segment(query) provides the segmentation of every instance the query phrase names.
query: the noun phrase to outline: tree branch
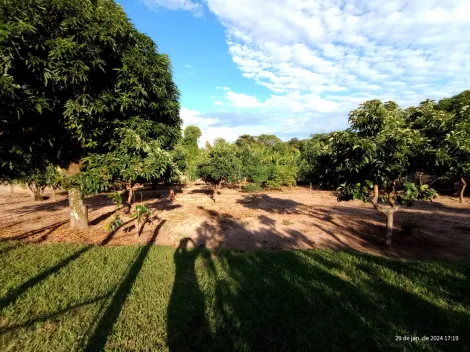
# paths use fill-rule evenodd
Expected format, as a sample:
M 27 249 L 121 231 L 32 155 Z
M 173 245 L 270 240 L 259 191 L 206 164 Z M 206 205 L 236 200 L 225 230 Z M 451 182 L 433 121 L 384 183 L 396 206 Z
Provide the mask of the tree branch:
M 393 191 L 388 193 L 388 200 L 390 207 L 387 207 L 383 205 L 379 204 L 378 200 L 379 196 L 379 189 L 377 184 L 375 184 L 373 190 L 374 188 L 374 195 L 371 201 L 375 209 L 385 215 L 396 212 L 399 208 L 395 203 L 394 199 L 393 198 Z

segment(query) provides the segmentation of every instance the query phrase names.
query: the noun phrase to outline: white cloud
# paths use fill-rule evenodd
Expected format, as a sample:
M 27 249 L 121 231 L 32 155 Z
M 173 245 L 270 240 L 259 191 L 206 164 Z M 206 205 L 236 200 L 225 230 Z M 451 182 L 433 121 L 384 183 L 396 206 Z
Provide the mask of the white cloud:
M 470 41 L 465 39 L 470 31 L 470 0 L 389 0 L 385 2 L 373 0 L 236 0 L 203 0 L 206 8 L 216 16 L 226 29 L 226 40 L 229 52 L 241 75 L 268 89 L 272 94 L 265 99 L 242 91 L 234 92 L 229 87 L 217 86 L 223 92 L 224 101 L 219 97 L 216 105 L 267 112 L 278 118 L 277 131 L 301 131 L 314 132 L 313 128 L 330 130 L 346 124 L 348 111 L 367 99 L 395 100 L 404 107 L 418 103 L 426 98 L 437 99 L 468 89 L 468 78 L 470 74 Z M 163 6 L 167 8 L 184 9 L 200 15 L 204 9 L 199 0 L 144 0 L 150 6 Z M 211 131 L 223 131 L 219 125 L 211 124 Z M 243 132 L 255 134 L 257 124 Z
M 221 106 L 225 105 L 225 103 L 221 101 L 215 101 L 213 104 L 217 106 Z
M 250 108 L 261 107 L 262 103 L 258 101 L 256 97 L 255 96 L 251 96 L 241 93 L 236 93 L 231 91 L 227 91 L 225 95 L 225 99 L 228 100 L 233 107 L 244 108 Z
M 181 108 L 180 113 L 180 117 L 182 118 L 183 122 L 183 127 L 185 127 L 189 125 L 195 125 L 201 128 L 201 129 L 215 124 L 219 122 L 220 121 L 216 118 L 206 117 L 200 115 L 202 114 L 198 111 L 192 110 L 185 108 Z
M 188 64 L 187 64 L 185 64 L 184 67 L 190 69 L 194 68 L 190 65 Z
M 416 104 L 427 98 L 438 99 L 458 92 L 469 87 L 466 79 L 470 74 L 470 42 L 464 40 L 470 31 L 470 2 L 466 0 L 391 0 L 386 2 L 347 0 L 305 1 L 291 0 L 240 0 L 236 1 L 216 0 L 206 0 L 207 6 L 227 29 L 227 41 L 233 61 L 240 69 L 242 75 L 271 90 L 273 95 L 265 101 L 261 101 L 255 96 L 232 92 L 224 97 L 232 106 L 240 108 L 287 109 L 293 114 L 303 112 L 312 116 L 310 122 L 335 112 L 344 114 L 342 119 L 347 120 L 347 111 L 353 109 L 362 101 L 373 98 L 394 99 L 402 105 Z
M 183 10 L 192 12 L 196 16 L 202 16 L 204 13 L 204 8 L 202 4 L 196 1 L 186 0 L 144 0 L 144 2 L 148 7 L 152 9 L 165 8 L 171 10 Z

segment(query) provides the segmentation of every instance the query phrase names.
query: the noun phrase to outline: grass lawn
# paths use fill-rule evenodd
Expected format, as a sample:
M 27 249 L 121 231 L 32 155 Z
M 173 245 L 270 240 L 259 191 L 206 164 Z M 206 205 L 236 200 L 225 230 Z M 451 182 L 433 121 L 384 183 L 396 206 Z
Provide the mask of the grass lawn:
M 64 351 L 83 350 L 156 351 L 161 350 L 186 351 L 278 351 L 349 350 L 353 351 L 422 350 L 469 350 L 470 330 L 470 263 L 445 263 L 395 260 L 361 254 L 329 251 L 295 251 L 247 253 L 223 251 L 216 255 L 205 249 L 177 249 L 154 246 L 92 246 L 68 244 L 44 244 L 40 245 L 0 242 L 0 351 Z M 396 341 L 396 336 L 459 336 L 459 341 L 420 342 Z

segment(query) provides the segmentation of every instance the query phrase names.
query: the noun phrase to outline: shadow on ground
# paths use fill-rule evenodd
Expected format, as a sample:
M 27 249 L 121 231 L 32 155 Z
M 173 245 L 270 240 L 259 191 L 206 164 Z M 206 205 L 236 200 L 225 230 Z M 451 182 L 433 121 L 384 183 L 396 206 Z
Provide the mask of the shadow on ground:
M 470 225 L 466 219 L 470 213 L 470 209 L 459 207 L 453 208 L 438 202 L 416 202 L 413 208 L 413 214 L 407 213 L 408 207 L 403 206 L 399 212 L 395 213 L 395 226 L 392 249 L 387 249 L 384 242 L 385 224 L 385 218 L 369 204 L 356 202 L 345 202 L 337 206 L 310 206 L 294 200 L 273 197 L 266 194 L 253 194 L 243 196 L 238 203 L 249 209 L 263 210 L 270 214 L 286 216 L 293 215 L 303 215 L 309 217 L 312 221 L 304 221 L 305 225 L 318 230 L 332 238 L 325 246 L 332 249 L 353 250 L 369 250 L 389 256 L 404 258 L 426 258 L 430 259 L 467 257 L 470 250 Z M 403 222 L 412 223 L 412 233 L 405 233 L 400 229 Z M 468 238 L 464 236 L 454 236 L 453 228 L 463 235 L 468 232 Z M 206 223 L 207 231 L 203 229 L 201 233 L 215 233 Z M 445 216 L 431 216 L 437 212 L 444 212 Z M 218 217 L 223 223 L 227 214 Z M 294 232 L 294 237 L 302 238 L 301 234 Z M 303 242 L 309 244 L 308 239 Z M 456 247 L 455 242 L 460 242 Z
M 363 351 L 417 349 L 466 351 L 469 345 L 465 339 L 470 320 L 470 266 L 435 266 L 422 262 L 400 261 L 352 252 L 316 251 L 270 251 L 246 253 L 226 250 L 219 246 L 210 252 L 201 240 L 207 240 L 211 229 L 203 226 L 196 241 L 186 238 L 181 239 L 179 245 L 161 266 L 150 267 L 153 273 L 165 272 L 174 279 L 168 281 L 170 296 L 157 295 L 151 278 L 137 287 L 141 296 L 157 298 L 166 317 L 162 325 L 156 325 L 151 317 L 158 313 L 148 309 L 133 297 L 132 304 L 138 306 L 139 317 L 126 316 L 123 308 L 129 301 L 146 260 L 151 260 L 150 251 L 158 251 L 162 248 L 152 246 L 164 222 L 162 220 L 156 227 L 145 245 L 139 247 L 126 265 L 126 269 L 118 283 L 101 294 L 81 302 L 75 302 L 69 307 L 31 318 L 27 322 L 0 327 L 0 336 L 29 328 L 32 334 L 54 334 L 46 330 L 33 330 L 38 322 L 53 321 L 93 302 L 103 301 L 107 303 L 96 317 L 88 322 L 88 330 L 81 332 L 80 348 L 87 351 L 118 350 L 130 350 L 208 351 L 309 351 L 316 350 L 339 351 Z M 86 246 L 10 291 L 1 301 L 0 310 L 13 305 L 30 289 L 65 267 L 89 250 L 91 246 Z M 395 335 L 430 336 L 435 334 L 461 337 L 459 342 L 416 344 L 396 341 Z M 266 216 L 260 219 L 267 227 L 274 227 L 273 220 Z M 306 241 L 302 236 L 294 235 L 287 240 L 292 243 Z M 152 345 L 155 335 L 164 340 L 162 345 Z M 243 226 L 231 223 L 227 215 L 222 222 L 229 226 Z M 142 332 L 148 335 L 142 342 L 135 337 Z M 221 216 L 214 212 L 210 215 L 218 222 Z M 64 278 L 63 286 L 67 286 L 70 278 Z M 89 282 L 94 280 L 93 274 L 89 274 Z M 61 346 L 69 351 L 73 346 Z M 118 326 L 117 320 L 127 322 Z M 124 326 L 131 331 L 118 330 Z M 91 267 L 93 263 L 82 262 Z

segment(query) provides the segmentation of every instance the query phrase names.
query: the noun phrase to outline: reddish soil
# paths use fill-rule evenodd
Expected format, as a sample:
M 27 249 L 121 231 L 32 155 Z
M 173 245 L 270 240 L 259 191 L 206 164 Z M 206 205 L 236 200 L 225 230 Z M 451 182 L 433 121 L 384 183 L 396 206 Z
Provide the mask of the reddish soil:
M 470 202 L 460 205 L 455 197 L 442 196 L 433 202 L 418 202 L 413 208 L 402 208 L 396 215 L 393 249 L 386 249 L 383 241 L 384 219 L 370 204 L 357 201 L 339 203 L 331 191 L 313 191 L 298 187 L 276 192 L 266 192 L 258 194 L 246 194 L 233 189 L 222 189 L 215 203 L 209 196 L 210 191 L 204 185 L 196 184 L 184 188 L 176 194 L 176 201 L 172 203 L 167 200 L 169 188 L 154 190 L 146 189 L 136 192 L 136 200 L 148 204 L 153 210 L 153 223 L 145 224 L 141 234 L 137 237 L 132 220 L 124 218 L 124 225 L 116 232 L 107 232 L 104 225 L 112 219 L 115 210 L 111 200 L 105 195 L 94 196 L 85 200 L 89 208 L 90 229 L 84 230 L 71 230 L 68 226 L 68 203 L 65 193 L 58 194 L 55 201 L 33 202 L 27 193 L 0 191 L 0 240 L 11 239 L 32 242 L 75 242 L 108 245 L 116 245 L 147 242 L 155 236 L 155 244 L 178 246 L 181 240 L 188 237 L 193 240 L 194 245 L 215 248 L 228 248 L 244 250 L 271 249 L 301 249 L 324 248 L 353 250 L 406 258 L 441 259 L 454 260 L 470 256 Z M 403 221 L 414 224 L 412 236 L 405 236 L 400 228 Z

